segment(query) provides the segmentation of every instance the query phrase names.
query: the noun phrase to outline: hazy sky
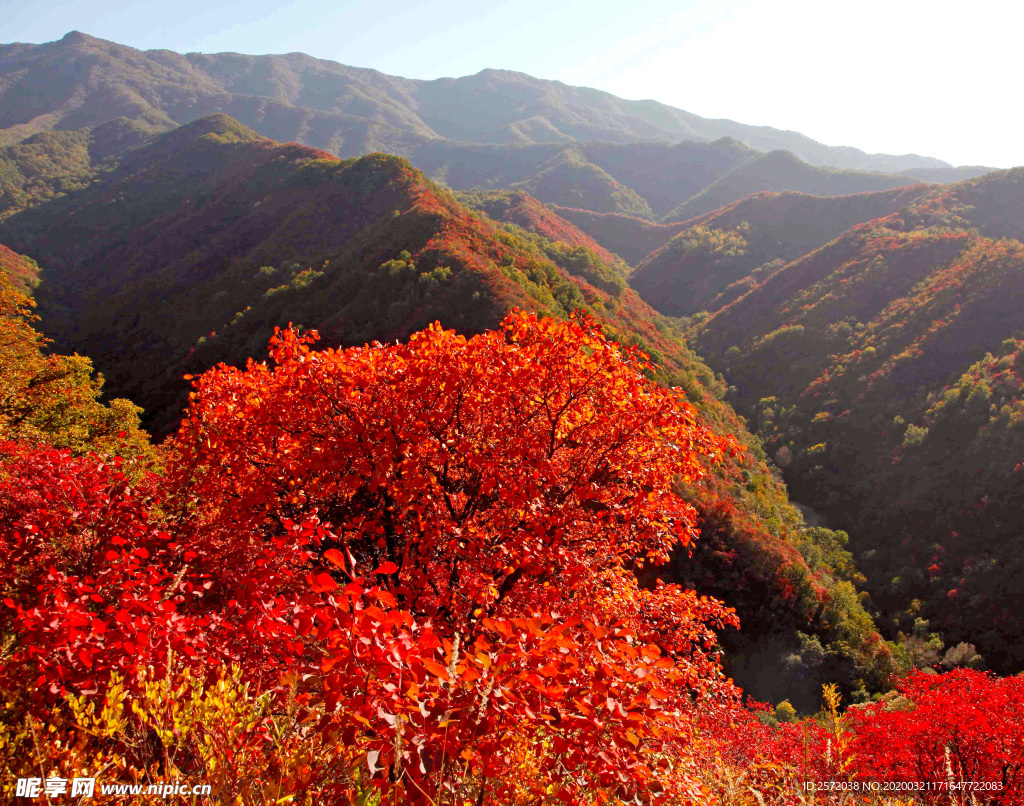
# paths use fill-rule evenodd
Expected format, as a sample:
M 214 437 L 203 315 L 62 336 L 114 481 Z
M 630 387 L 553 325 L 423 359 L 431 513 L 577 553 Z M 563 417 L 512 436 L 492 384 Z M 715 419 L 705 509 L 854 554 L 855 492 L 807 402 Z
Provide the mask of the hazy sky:
M 1024 164 L 1024 110 L 1020 103 L 1024 53 L 1019 41 L 1024 25 L 1024 5 L 1008 0 L 929 0 L 771 0 L 613 0 L 439 0 L 432 2 L 345 0 L 295 0 L 291 2 L 189 0 L 115 3 L 108 0 L 0 0 L 0 42 L 42 42 L 57 39 L 72 29 L 139 48 L 165 48 L 182 52 L 303 53 L 413 78 L 467 75 L 488 67 L 522 71 L 538 77 L 600 88 L 629 99 L 652 98 L 700 115 L 795 130 L 831 145 L 851 145 L 873 152 L 925 154 L 957 163 L 1005 167 Z

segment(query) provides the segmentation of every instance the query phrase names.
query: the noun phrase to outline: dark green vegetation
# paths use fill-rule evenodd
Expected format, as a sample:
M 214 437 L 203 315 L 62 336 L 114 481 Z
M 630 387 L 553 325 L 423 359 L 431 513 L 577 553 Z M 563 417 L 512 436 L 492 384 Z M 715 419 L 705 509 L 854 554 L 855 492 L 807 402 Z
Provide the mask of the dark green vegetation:
M 1024 663 L 1024 492 L 1020 466 L 1024 453 L 1024 379 L 1020 365 L 1024 317 L 1024 168 L 925 191 L 890 215 L 855 226 L 831 242 L 759 277 L 756 271 L 742 294 L 697 327 L 696 344 L 712 365 L 726 373 L 738 409 L 752 419 L 798 499 L 826 516 L 829 524 L 848 530 L 868 587 L 892 634 L 940 630 L 947 643 L 972 642 L 994 669 L 1018 672 Z
M 147 423 L 162 434 L 175 425 L 189 387 L 180 377 L 223 361 L 239 363 L 261 352 L 274 326 L 294 322 L 319 329 L 328 345 L 402 338 L 436 320 L 470 334 L 493 326 L 513 306 L 564 317 L 582 306 L 615 337 L 650 351 L 664 381 L 683 386 L 717 431 L 735 433 L 745 446 L 688 495 L 699 511 L 702 534 L 692 557 L 679 556 L 673 575 L 736 606 L 745 625 L 743 633 L 723 636 L 735 674 L 755 695 L 775 701 L 786 697 L 813 708 L 821 680 L 839 680 L 850 694 L 880 689 L 890 671 L 909 662 L 905 649 L 883 643 L 856 596 L 856 576 L 838 533 L 806 528 L 752 437 L 722 398 L 726 388 L 683 344 L 680 331 L 625 285 L 626 266 L 566 221 L 523 193 L 479 193 L 465 200 L 506 223 L 470 209 L 397 157 L 377 154 L 344 162 L 307 147 L 264 141 L 230 118 L 215 115 L 174 131 L 109 163 L 87 187 L 11 216 L 0 225 L 0 240 L 37 258 L 45 270 L 38 293 L 44 326 L 64 349 L 87 350 L 108 378 L 110 390 L 144 405 Z
M 119 119 L 97 126 L 73 131 L 47 131 L 33 135 L 18 143 L 0 148 L 0 220 L 26 206 L 32 206 L 86 186 L 101 172 L 105 161 L 145 142 L 154 134 L 154 130 L 134 121 Z

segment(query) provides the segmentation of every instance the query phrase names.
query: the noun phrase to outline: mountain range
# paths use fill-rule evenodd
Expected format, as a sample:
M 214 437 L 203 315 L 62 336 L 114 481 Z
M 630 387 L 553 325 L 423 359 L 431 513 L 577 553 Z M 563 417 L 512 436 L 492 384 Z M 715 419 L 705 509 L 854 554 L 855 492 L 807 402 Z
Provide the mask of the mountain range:
M 0 71 L 5 83 L 0 128 L 9 129 L 8 139 L 55 128 L 78 130 L 124 116 L 166 129 L 214 112 L 225 112 L 276 140 L 297 140 L 347 157 L 380 149 L 402 154 L 412 145 L 429 140 L 521 145 L 536 143 L 587 141 L 623 142 L 736 139 L 760 150 L 788 149 L 810 163 L 839 168 L 893 173 L 951 168 L 941 160 L 913 155 L 867 154 L 859 149 L 827 147 L 795 132 L 701 117 L 651 100 L 627 101 L 598 90 L 538 79 L 512 71 L 488 69 L 472 76 L 425 81 L 401 78 L 296 53 L 278 56 L 248 56 L 235 53 L 182 55 L 165 50 L 140 51 L 73 31 L 59 41 L 40 45 L 16 43 L 0 46 Z
M 690 312 L 692 344 L 730 382 L 731 400 L 759 433 L 797 498 L 855 537 L 850 542 L 874 600 L 906 632 L 923 618 L 950 640 L 975 643 L 991 665 L 1006 672 L 1022 665 L 1024 589 L 1021 585 L 1021 458 L 1024 454 L 1024 385 L 1019 364 L 1024 325 L 1024 169 L 1015 169 L 952 185 L 834 199 L 755 196 L 697 223 L 646 260 L 632 277 L 635 287 L 662 308 Z M 800 240 L 800 227 L 785 227 L 793 240 L 780 244 L 764 206 L 779 216 L 794 209 L 803 221 L 833 220 L 836 229 L 818 228 L 818 241 L 833 236 L 855 204 L 864 220 L 818 246 Z
M 949 181 L 979 175 L 988 169 L 975 167 L 955 168 L 940 160 L 912 155 L 870 155 L 856 149 L 825 146 L 797 133 L 704 118 L 652 101 L 627 101 L 606 93 L 502 70 L 485 70 L 473 76 L 426 81 L 407 79 L 301 55 L 179 54 L 164 50 L 141 51 L 71 31 L 60 41 L 37 45 L 14 43 L 0 46 L 0 145 L 16 145 L 44 132 L 91 130 L 114 122 L 134 135 L 168 130 L 211 113 L 226 113 L 268 138 L 304 143 L 346 158 L 381 150 L 407 157 L 430 177 L 443 180 L 455 189 L 520 187 L 545 202 L 598 211 L 683 220 L 759 190 L 790 190 L 833 195 L 886 188 L 921 181 Z

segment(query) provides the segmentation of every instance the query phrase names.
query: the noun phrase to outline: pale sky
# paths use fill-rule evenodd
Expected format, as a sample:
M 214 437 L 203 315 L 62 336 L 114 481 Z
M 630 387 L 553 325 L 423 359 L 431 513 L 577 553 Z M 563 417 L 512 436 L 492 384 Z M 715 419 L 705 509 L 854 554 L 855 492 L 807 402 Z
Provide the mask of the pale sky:
M 108 0 L 0 0 L 0 42 L 43 42 L 57 39 L 72 29 L 142 49 L 165 48 L 181 52 L 305 53 L 391 74 L 424 79 L 472 74 L 488 67 L 521 71 L 538 77 L 599 88 L 629 99 L 651 98 L 700 115 L 798 131 L 824 143 L 894 154 L 913 152 L 957 163 L 1007 167 L 1024 164 L 1024 109 L 1020 102 L 1023 59 L 1024 4 L 1011 1 L 867 0 L 840 3 L 833 0 L 496 0 L 437 0 L 433 2 L 346 0 L 233 0 L 218 2 L 199 0 L 115 2 Z

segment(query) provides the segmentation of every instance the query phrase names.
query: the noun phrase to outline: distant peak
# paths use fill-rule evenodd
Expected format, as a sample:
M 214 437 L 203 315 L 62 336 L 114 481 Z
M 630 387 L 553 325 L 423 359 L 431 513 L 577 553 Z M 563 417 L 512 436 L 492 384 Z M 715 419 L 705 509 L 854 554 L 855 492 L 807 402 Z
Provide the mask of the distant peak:
M 730 148 L 750 151 L 751 147 L 747 145 L 740 140 L 732 136 L 727 135 L 719 138 L 713 141 L 713 145 L 725 148 Z M 689 144 L 691 141 L 684 140 L 680 144 Z
M 256 133 L 233 118 L 223 113 L 215 113 L 193 121 L 160 135 L 153 143 L 153 147 L 162 152 L 169 153 L 190 148 L 206 135 L 214 135 L 222 141 L 250 141 L 260 139 Z
M 537 80 L 528 74 L 522 72 L 502 69 L 490 68 L 486 68 L 467 78 L 476 79 L 489 79 L 493 78 L 506 79 L 514 78 L 517 79 L 524 79 Z
M 207 134 L 230 135 L 239 139 L 248 140 L 259 139 L 259 135 L 251 129 L 245 126 L 231 116 L 224 113 L 214 113 L 193 121 L 181 127 L 181 131 L 197 136 Z
M 95 38 L 76 30 L 72 30 L 66 34 L 61 38 L 60 42 L 67 44 L 84 44 L 96 41 Z
M 765 153 L 765 159 L 780 164 L 795 164 L 804 162 L 798 156 L 789 150 L 781 149 L 776 149 Z

